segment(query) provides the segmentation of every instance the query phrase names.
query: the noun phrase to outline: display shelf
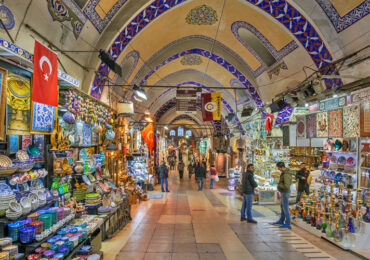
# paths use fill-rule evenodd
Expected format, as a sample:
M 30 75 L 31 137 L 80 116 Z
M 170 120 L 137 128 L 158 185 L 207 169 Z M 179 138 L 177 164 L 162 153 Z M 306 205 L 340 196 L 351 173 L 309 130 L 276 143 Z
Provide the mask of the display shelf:
M 47 237 L 39 241 L 36 241 L 28 244 L 24 244 L 20 242 L 14 242 L 12 243 L 18 245 L 19 251 L 26 254 L 27 255 L 31 254 L 37 248 L 41 246 L 41 244 L 45 243 L 48 239 L 55 235 L 59 230 L 65 227 L 70 224 L 73 220 L 73 219 L 63 225 L 62 227 L 51 234 Z
M 364 230 L 365 229 L 364 233 L 347 233 L 348 237 L 339 242 L 330 237 L 327 237 L 324 233 L 308 224 L 301 219 L 298 218 L 292 219 L 292 223 L 297 226 L 303 229 L 316 236 L 326 240 L 335 245 L 345 250 L 356 249 L 370 249 L 370 243 L 367 242 L 370 240 L 370 223 L 363 223 L 365 226 Z

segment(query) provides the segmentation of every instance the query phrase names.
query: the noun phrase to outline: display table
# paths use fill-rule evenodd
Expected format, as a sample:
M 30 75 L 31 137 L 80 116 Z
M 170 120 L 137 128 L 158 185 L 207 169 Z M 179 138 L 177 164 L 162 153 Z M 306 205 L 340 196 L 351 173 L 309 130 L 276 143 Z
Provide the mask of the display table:
M 278 203 L 277 192 L 276 190 L 259 190 L 258 192 L 259 194 L 258 199 L 258 203 L 259 205 L 276 204 Z

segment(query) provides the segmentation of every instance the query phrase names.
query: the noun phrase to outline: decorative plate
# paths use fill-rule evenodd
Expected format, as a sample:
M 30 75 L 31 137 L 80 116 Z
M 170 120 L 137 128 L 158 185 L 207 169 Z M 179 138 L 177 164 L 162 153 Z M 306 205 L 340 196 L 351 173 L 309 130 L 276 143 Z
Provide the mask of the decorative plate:
M 20 161 L 26 161 L 30 160 L 30 159 L 26 151 L 21 150 L 16 153 L 16 158 Z
M 355 158 L 351 157 L 349 157 L 346 162 L 346 164 L 348 167 L 352 167 L 356 165 L 356 161 Z
M 4 155 L 0 155 L 0 167 L 8 167 L 12 166 L 12 160 L 8 157 Z
M 337 160 L 336 156 L 333 155 L 330 160 L 330 164 L 337 164 L 338 161 Z
M 344 156 L 340 156 L 338 159 L 337 165 L 338 164 L 340 166 L 344 166 L 346 163 L 346 158 Z

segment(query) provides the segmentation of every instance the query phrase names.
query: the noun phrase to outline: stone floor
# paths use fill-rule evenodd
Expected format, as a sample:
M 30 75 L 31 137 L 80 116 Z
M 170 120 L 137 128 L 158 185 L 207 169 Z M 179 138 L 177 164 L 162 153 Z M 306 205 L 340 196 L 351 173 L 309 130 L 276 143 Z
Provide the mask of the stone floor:
M 240 217 L 239 213 L 242 202 L 234 192 L 230 192 L 226 189 L 225 180 L 221 180 L 212 191 L 208 189 L 209 183 L 203 191 L 198 191 L 194 180 L 185 179 L 180 182 L 175 174 L 171 172 L 170 181 L 170 193 L 163 193 L 155 191 L 149 193 L 150 200 L 134 206 L 132 214 L 134 220 L 113 238 L 103 244 L 104 259 L 138 260 L 143 259 L 203 260 L 234 259 L 338 259 L 358 259 L 355 255 L 342 250 L 323 240 L 315 237 L 297 227 L 293 227 L 292 231 L 279 229 L 267 223 L 276 219 L 276 206 L 267 207 L 255 205 L 253 213 L 259 224 L 240 223 Z M 158 185 L 155 190 L 160 190 Z

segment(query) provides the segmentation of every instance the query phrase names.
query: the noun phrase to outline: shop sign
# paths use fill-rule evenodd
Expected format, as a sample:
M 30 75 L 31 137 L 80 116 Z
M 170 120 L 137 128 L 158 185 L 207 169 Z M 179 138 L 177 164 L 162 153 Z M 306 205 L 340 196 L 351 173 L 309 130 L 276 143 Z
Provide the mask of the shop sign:
M 320 111 L 326 111 L 336 109 L 342 107 L 343 107 L 347 104 L 347 100 L 346 96 L 340 96 L 342 97 L 338 97 L 325 100 L 321 101 L 320 102 Z
M 363 101 L 370 100 L 370 87 L 367 88 L 356 91 L 355 91 L 351 93 L 351 103 L 354 104 L 359 103 Z
M 79 87 L 80 83 L 79 80 L 76 79 L 71 76 L 60 70 L 58 70 L 58 78 L 63 80 L 67 82 L 76 87 Z
M 176 108 L 177 114 L 196 114 L 197 112 L 197 94 L 196 90 L 190 89 L 191 90 L 180 89 L 182 90 L 177 90 L 176 95 Z

